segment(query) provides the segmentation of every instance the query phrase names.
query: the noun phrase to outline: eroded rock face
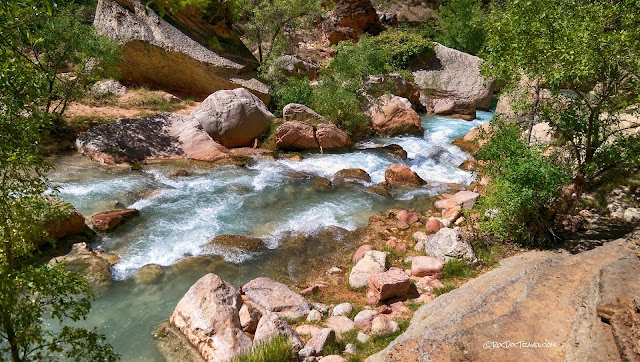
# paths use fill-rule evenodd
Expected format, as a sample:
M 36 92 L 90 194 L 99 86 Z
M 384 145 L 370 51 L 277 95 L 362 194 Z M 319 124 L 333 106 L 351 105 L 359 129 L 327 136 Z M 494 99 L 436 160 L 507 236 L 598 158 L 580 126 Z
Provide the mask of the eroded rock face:
M 44 221 L 44 228 L 50 238 L 54 239 L 59 239 L 66 236 L 79 234 L 82 233 L 85 227 L 85 218 L 77 210 L 73 209 L 63 212 L 63 214 L 56 218 Z M 54 204 L 61 203 L 60 199 L 53 198 L 52 201 Z M 35 244 L 41 244 L 39 242 Z
M 239 147 L 252 145 L 255 139 L 261 137 L 269 128 L 271 121 L 275 118 L 260 99 L 242 87 L 234 90 L 221 90 L 212 94 L 204 100 L 198 108 L 193 111 L 191 115 L 196 119 L 207 133 L 216 141 L 227 147 Z
M 315 136 L 315 131 L 312 125 L 304 122 L 294 121 L 287 121 L 280 126 L 276 131 L 276 148 L 280 149 L 291 150 L 318 149 L 319 145 Z
M 196 282 L 179 302 L 169 320 L 170 324 L 179 330 L 200 353 L 206 361 L 226 361 L 236 356 L 250 351 L 252 344 L 252 340 L 243 333 L 238 315 L 242 300 L 240 296 L 234 288 L 216 275 L 211 273 L 204 276 Z
M 460 359 L 477 360 L 636 360 L 640 357 L 637 350 L 638 330 L 631 321 L 640 317 L 638 311 L 631 301 L 640 291 L 640 279 L 632 276 L 640 275 L 640 261 L 626 240 L 617 240 L 592 250 L 578 254 L 533 251 L 502 260 L 499 267 L 475 279 L 421 307 L 414 315 L 409 328 L 383 351 L 370 357 L 367 361 L 454 360 Z M 487 341 L 503 342 L 554 343 L 549 348 L 484 348 Z M 623 326 L 610 319 L 611 311 L 630 322 Z
M 101 163 L 112 164 L 150 160 L 190 159 L 204 161 L 215 161 L 230 157 L 227 149 L 212 139 L 202 128 L 196 119 L 192 117 L 178 114 L 165 113 L 137 119 L 123 119 L 112 123 L 95 126 L 79 137 L 76 141 L 77 149 L 82 153 Z
M 349 39 L 356 40 L 359 35 L 365 31 L 379 31 L 379 24 L 376 12 L 372 4 L 369 0 L 334 0 L 335 8 L 329 20 L 324 25 L 326 36 L 330 44 L 334 45 L 341 41 Z
M 277 282 L 265 277 L 260 277 L 249 282 L 242 287 L 242 291 L 248 299 L 262 308 L 267 312 L 274 312 L 284 317 L 293 319 L 305 316 L 309 313 L 310 309 L 309 305 L 306 299 L 294 292 L 284 284 Z
M 159 3 L 153 4 L 154 10 L 144 5 L 149 1 L 131 0 L 99 0 L 97 6 L 94 24 L 100 33 L 120 42 L 124 60 L 120 65 L 122 80 L 126 83 L 152 85 L 200 96 L 205 96 L 221 89 L 248 88 L 266 103 L 270 101 L 267 87 L 256 79 L 257 60 L 243 44 L 231 27 L 231 17 L 227 2 L 210 2 L 203 11 L 192 6 L 185 7 L 176 12 L 167 11 L 164 18 L 158 16 L 155 11 Z
M 487 79 L 480 75 L 479 67 L 483 59 L 437 44 L 434 49 L 436 54 L 432 65 L 427 68 L 413 72 L 415 84 L 433 99 L 446 98 L 462 101 L 470 101 L 475 103 L 475 108 L 482 109 L 488 109 L 491 105 L 491 99 L 495 85 L 495 80 Z
M 417 112 L 413 109 L 411 104 L 408 99 L 396 96 L 383 96 L 381 99 L 374 103 L 368 108 L 367 113 L 372 120 L 372 126 L 377 133 L 391 136 L 402 134 L 421 134 L 425 131 L 423 130 L 420 117 Z

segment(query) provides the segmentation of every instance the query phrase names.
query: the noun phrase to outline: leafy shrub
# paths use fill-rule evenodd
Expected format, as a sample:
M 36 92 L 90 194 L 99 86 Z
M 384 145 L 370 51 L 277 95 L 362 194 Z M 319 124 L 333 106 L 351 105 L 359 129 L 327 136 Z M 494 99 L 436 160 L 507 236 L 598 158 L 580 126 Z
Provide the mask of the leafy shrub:
M 409 30 L 389 30 L 376 37 L 377 43 L 391 59 L 390 64 L 396 70 L 401 70 L 408 69 L 414 66 L 423 64 L 434 56 L 433 46 L 433 42 L 427 37 L 417 31 Z
M 253 348 L 249 354 L 237 357 L 232 360 L 232 362 L 278 362 L 297 361 L 293 354 L 292 348 L 287 337 L 280 335 L 278 335 L 266 342 L 257 343 Z
M 484 22 L 486 21 L 486 15 L 482 8 L 482 0 L 448 0 L 444 5 L 439 8 L 438 13 L 440 17 L 439 27 L 441 34 L 438 41 L 445 45 L 473 55 L 478 54 L 484 44 L 485 36 Z
M 528 145 L 519 126 L 496 118 L 491 124 L 489 141 L 475 154 L 478 160 L 486 162 L 484 173 L 491 178 L 486 195 L 478 204 L 484 214 L 481 219 L 482 229 L 502 239 L 509 239 L 515 242 L 530 242 L 545 236 L 551 221 L 549 211 L 556 200 L 559 189 L 571 179 L 567 169 L 556 163 L 549 157 L 543 156 L 540 151 Z
M 302 104 L 310 107 L 313 94 L 313 87 L 311 86 L 308 78 L 296 79 L 298 78 L 291 78 L 284 83 L 275 83 L 271 88 L 271 93 L 273 98 L 274 112 L 276 116 L 282 116 L 282 110 L 287 104 L 294 103 Z

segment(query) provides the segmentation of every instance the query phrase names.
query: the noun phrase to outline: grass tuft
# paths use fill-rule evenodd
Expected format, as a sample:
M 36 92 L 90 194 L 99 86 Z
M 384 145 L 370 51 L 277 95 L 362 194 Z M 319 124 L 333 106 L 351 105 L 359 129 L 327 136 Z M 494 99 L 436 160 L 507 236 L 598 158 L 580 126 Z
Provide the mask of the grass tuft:
M 278 335 L 268 341 L 255 344 L 250 353 L 242 356 L 235 357 L 231 362 L 277 362 L 296 361 L 293 351 L 288 338 L 282 335 Z

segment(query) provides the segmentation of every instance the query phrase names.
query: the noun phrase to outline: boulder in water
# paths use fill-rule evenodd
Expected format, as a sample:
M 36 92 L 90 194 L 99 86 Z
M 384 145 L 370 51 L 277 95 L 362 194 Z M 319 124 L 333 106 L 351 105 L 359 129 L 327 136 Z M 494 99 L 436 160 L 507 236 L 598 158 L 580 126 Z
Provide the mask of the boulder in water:
M 139 215 L 139 211 L 135 209 L 114 209 L 95 213 L 90 216 L 90 219 L 94 229 L 105 232 L 109 232 L 114 230 L 123 223 L 135 216 Z
M 263 240 L 258 238 L 249 237 L 241 235 L 221 234 L 213 238 L 205 247 L 230 247 L 237 248 L 250 251 L 258 251 L 263 250 L 265 246 Z
M 93 251 L 86 243 L 77 243 L 72 246 L 72 250 L 69 254 L 51 259 L 48 263 L 51 265 L 62 262 L 64 262 L 65 269 L 71 271 L 86 275 L 89 284 L 96 292 L 102 292 L 112 283 L 111 266 L 118 262 L 119 258 L 112 254 L 106 253 L 100 250 Z
M 220 90 L 207 97 L 191 114 L 208 134 L 213 139 L 226 147 L 240 147 L 252 145 L 255 139 L 259 138 L 269 129 L 271 121 L 275 118 L 260 99 L 243 88 L 231 90 Z
M 312 125 L 303 122 L 295 121 L 288 121 L 279 126 L 276 132 L 276 139 L 275 143 L 277 149 L 292 150 L 318 149 L 319 145 L 315 136 L 315 131 Z
M 409 166 L 399 165 L 391 165 L 385 172 L 385 181 L 391 186 L 421 186 L 427 184 L 424 180 L 412 170 L 411 170 Z
M 335 184 L 351 182 L 362 183 L 366 183 L 371 182 L 371 178 L 369 174 L 363 169 L 354 168 L 352 169 L 344 169 L 339 171 L 334 174 L 331 181 Z
M 347 133 L 339 129 L 335 124 L 329 123 L 322 123 L 317 125 L 316 138 L 321 148 L 325 149 L 348 148 L 353 146 L 353 142 Z
M 377 133 L 390 136 L 402 134 L 422 134 L 424 131 L 422 127 L 420 116 L 412 107 L 410 101 L 405 98 L 394 96 L 383 96 L 376 102 L 370 105 L 366 111 L 372 121 L 372 126 Z
M 476 102 L 472 100 L 459 99 L 455 98 L 441 98 L 434 101 L 433 112 L 440 115 L 445 115 L 454 118 L 458 118 L 466 120 L 472 120 L 476 118 Z
M 61 211 L 60 215 L 53 218 L 44 220 L 44 228 L 50 238 L 55 239 L 59 239 L 67 236 L 81 234 L 85 228 L 85 219 L 76 209 L 56 198 L 52 197 L 50 200 L 55 207 L 59 207 Z M 42 243 L 42 240 L 35 243 L 38 244 Z

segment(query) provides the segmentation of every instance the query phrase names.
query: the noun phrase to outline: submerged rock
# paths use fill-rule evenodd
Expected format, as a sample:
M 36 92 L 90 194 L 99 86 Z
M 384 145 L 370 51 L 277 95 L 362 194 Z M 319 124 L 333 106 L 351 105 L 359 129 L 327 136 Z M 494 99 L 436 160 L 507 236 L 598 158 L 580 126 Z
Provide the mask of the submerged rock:
M 334 174 L 331 181 L 335 184 L 350 182 L 355 182 L 359 183 L 363 182 L 366 183 L 371 182 L 371 178 L 369 174 L 365 170 L 357 168 L 350 169 L 344 169 L 339 171 Z
M 136 0 L 98 0 L 94 23 L 98 32 L 120 43 L 124 61 L 119 64 L 121 71 L 121 78 L 124 82 L 175 90 L 198 96 L 205 96 L 221 89 L 247 88 L 268 104 L 270 100 L 267 87 L 258 80 L 255 70 L 259 64 L 251 52 L 247 49 L 231 26 L 231 12 L 226 2 L 209 2 L 206 7 L 185 6 L 175 11 L 163 9 L 164 16 L 157 15 L 158 8 L 165 8 L 165 3 L 160 3 Z
M 220 90 L 207 97 L 191 114 L 199 123 L 212 139 L 227 147 L 240 147 L 253 145 L 254 140 L 259 138 L 269 129 L 271 121 L 275 118 L 260 99 L 243 88 L 231 90 Z
M 370 357 L 367 361 L 430 360 L 456 360 L 461 356 L 473 360 L 638 360 L 637 344 L 638 338 L 638 311 L 633 302 L 640 292 L 640 279 L 632 276 L 640 275 L 640 261 L 630 246 L 634 241 L 617 240 L 592 250 L 578 254 L 532 251 L 502 260 L 500 266 L 435 299 L 417 310 L 407 330 L 382 351 Z M 504 341 L 521 342 L 526 346 L 535 347 L 530 343 L 538 343 L 537 348 L 524 348 L 519 344 L 505 349 Z
M 69 254 L 51 259 L 48 264 L 52 265 L 63 262 L 66 270 L 75 272 L 86 275 L 88 283 L 95 291 L 100 292 L 104 291 L 112 282 L 111 266 L 117 263 L 119 259 L 116 255 L 110 254 L 100 250 L 93 251 L 86 243 L 78 243 L 73 245 L 72 250 Z
M 90 129 L 76 140 L 76 145 L 80 153 L 84 154 L 101 163 L 112 164 L 127 162 L 132 163 L 148 160 L 155 160 L 190 159 L 204 161 L 215 161 L 230 157 L 227 149 L 212 139 L 202 128 L 195 118 L 177 114 L 166 113 L 137 119 L 123 119 L 107 124 L 99 125 Z
M 208 243 L 207 243 L 206 247 L 214 247 L 218 246 L 225 247 L 232 247 L 250 251 L 259 251 L 264 249 L 265 245 L 263 240 L 258 238 L 249 237 L 241 235 L 222 234 L 216 236 Z
M 191 345 L 195 347 L 206 361 L 225 361 L 241 354 L 249 353 L 253 342 L 242 331 L 238 314 L 242 301 L 241 297 L 233 287 L 216 275 L 211 273 L 204 276 L 193 285 L 179 302 L 169 320 L 170 326 L 174 327 L 184 335 Z

